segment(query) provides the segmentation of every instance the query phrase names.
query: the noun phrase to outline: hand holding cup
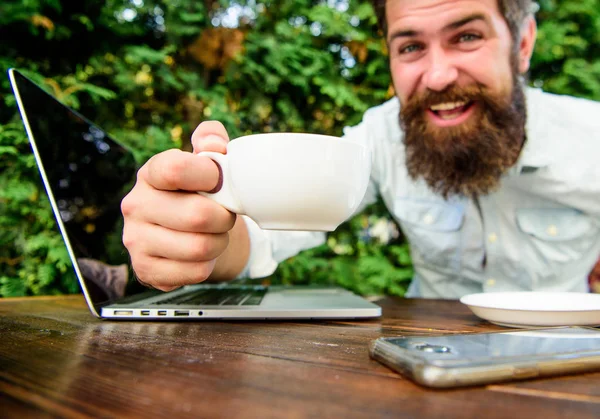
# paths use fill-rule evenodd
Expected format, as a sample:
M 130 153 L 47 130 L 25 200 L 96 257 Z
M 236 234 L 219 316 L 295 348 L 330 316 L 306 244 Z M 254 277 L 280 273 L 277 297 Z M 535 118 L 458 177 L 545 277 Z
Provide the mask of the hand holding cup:
M 202 282 L 217 271 L 219 277 L 232 278 L 243 268 L 248 254 L 243 248 L 236 251 L 237 260 L 229 259 L 219 268 L 217 260 L 223 258 L 230 246 L 230 234 L 234 226 L 246 228 L 236 221 L 236 216 L 219 204 L 195 192 L 215 190 L 220 178 L 219 170 L 211 159 L 198 157 L 191 153 L 173 149 L 155 155 L 139 170 L 135 186 L 123 200 L 121 206 L 124 219 L 123 242 L 129 252 L 135 273 L 140 282 L 164 291 L 169 291 L 184 285 Z M 197 151 L 225 152 L 227 133 L 222 125 L 216 122 L 207 122 L 200 125 L 194 133 L 193 141 Z M 235 241 L 244 243 L 243 238 Z
M 189 284 L 199 283 L 210 277 L 228 279 L 235 277 L 245 266 L 249 252 L 249 240 L 244 221 L 234 214 L 246 214 L 265 229 L 331 231 L 352 215 L 359 205 L 367 188 L 371 163 L 368 150 L 363 145 L 333 137 L 292 133 L 260 134 L 238 138 L 230 142 L 223 126 L 217 122 L 205 122 L 200 125 L 191 137 L 195 154 L 174 150 L 168 150 L 153 157 L 139 170 L 136 185 L 121 203 L 124 220 L 123 241 L 130 254 L 133 267 L 140 282 L 167 291 Z

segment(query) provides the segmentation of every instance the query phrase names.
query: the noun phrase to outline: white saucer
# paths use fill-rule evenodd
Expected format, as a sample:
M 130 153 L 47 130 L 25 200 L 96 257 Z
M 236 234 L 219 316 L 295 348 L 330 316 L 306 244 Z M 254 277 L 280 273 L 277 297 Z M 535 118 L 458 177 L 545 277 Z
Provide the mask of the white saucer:
M 600 325 L 600 294 L 561 292 L 500 292 L 496 293 L 480 293 L 463 296 L 460 301 L 471 309 L 476 316 L 502 326 L 523 328 L 530 327 L 564 326 L 575 325 L 579 326 L 590 325 Z

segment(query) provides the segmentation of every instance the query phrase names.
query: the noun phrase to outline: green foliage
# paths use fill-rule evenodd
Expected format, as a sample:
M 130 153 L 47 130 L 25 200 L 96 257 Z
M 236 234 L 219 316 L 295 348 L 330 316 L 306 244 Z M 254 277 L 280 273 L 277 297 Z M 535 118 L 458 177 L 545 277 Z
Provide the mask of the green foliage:
M 221 120 L 233 137 L 249 133 L 276 131 L 304 131 L 340 135 L 344 126 L 359 122 L 364 110 L 391 97 L 385 45 L 377 31 L 375 16 L 367 0 L 326 0 L 270 1 L 116 0 L 67 2 L 62 0 L 32 0 L 0 4 L 0 72 L 16 66 L 67 105 L 73 106 L 130 147 L 140 163 L 159 151 L 174 147 L 189 150 L 192 130 L 204 119 Z M 77 292 L 77 286 L 36 168 L 6 77 L 0 79 L 0 222 L 0 296 L 64 293 Z M 281 264 L 272 280 L 285 283 L 336 283 L 363 294 L 403 294 L 412 274 L 409 250 L 380 202 L 331 233 L 326 244 L 302 253 Z M 531 70 L 531 82 L 554 92 L 600 99 L 600 0 L 542 0 L 539 13 L 539 39 Z M 109 254 L 121 253 L 119 225 L 111 235 Z
M 57 233 L 55 221 L 38 174 L 34 159 L 20 121 L 12 121 L 0 127 L 0 186 L 0 296 L 16 296 L 30 294 L 74 293 L 78 289 L 65 246 Z
M 531 78 L 534 84 L 550 92 L 573 95 L 598 100 L 600 99 L 600 0 L 563 1 L 559 0 L 539 0 L 540 10 L 537 15 L 538 25 L 538 36 L 535 53 L 532 61 Z

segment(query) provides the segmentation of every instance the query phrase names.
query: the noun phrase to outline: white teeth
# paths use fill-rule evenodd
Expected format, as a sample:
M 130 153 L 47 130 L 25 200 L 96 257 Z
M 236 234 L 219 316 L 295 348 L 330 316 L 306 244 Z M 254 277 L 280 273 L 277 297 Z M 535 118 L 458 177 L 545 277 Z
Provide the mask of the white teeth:
M 442 103 L 431 106 L 430 110 L 435 111 L 447 111 L 455 109 L 463 106 L 467 103 L 465 102 L 450 102 L 446 103 Z

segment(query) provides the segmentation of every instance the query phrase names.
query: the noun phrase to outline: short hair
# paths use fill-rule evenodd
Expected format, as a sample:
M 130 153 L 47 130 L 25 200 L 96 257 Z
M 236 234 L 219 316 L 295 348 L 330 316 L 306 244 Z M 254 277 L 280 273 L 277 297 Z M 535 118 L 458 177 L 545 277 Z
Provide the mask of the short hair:
M 500 11 L 504 18 L 509 28 L 513 42 L 516 44 L 520 39 L 520 35 L 523 23 L 525 22 L 525 19 L 535 11 L 533 0 L 497 0 Z M 375 11 L 380 28 L 383 30 L 384 34 L 387 33 L 386 10 L 386 2 L 394 0 L 371 0 Z

